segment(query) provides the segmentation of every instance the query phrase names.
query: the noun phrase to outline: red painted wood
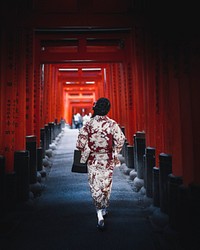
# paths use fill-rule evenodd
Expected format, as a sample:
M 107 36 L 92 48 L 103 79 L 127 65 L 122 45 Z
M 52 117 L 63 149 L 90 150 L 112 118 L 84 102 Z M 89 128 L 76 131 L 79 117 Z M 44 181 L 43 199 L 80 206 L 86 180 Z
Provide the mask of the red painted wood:
M 31 30 L 26 30 L 25 35 L 26 36 L 25 47 L 26 48 L 25 52 L 26 58 L 25 56 L 26 64 L 26 73 L 25 77 L 26 85 L 25 89 L 26 93 L 26 135 L 33 135 L 34 133 L 34 32 Z M 36 49 L 37 51 L 37 46 Z
M 25 92 L 26 86 L 26 80 L 25 75 L 26 71 L 24 70 L 26 67 L 26 58 L 25 47 L 26 49 L 25 42 L 26 42 L 25 37 L 23 32 L 19 30 L 18 34 L 17 35 L 18 39 L 15 43 L 16 49 L 16 60 L 17 58 L 16 66 L 16 87 L 16 100 L 15 121 L 15 151 L 24 150 L 25 148 L 26 127 L 25 125 L 26 123 L 26 90 Z
M 55 107 L 54 122 L 56 118 L 59 121 L 64 117 L 63 112 L 64 107 L 63 102 L 63 85 L 59 79 L 58 76 L 59 74 L 57 66 L 55 68 L 54 64 L 52 69 L 54 73 L 54 75 L 53 80 L 55 84 L 55 91 L 54 95 L 55 101 L 54 99 L 55 105 L 54 109 Z
M 40 128 L 42 127 L 41 116 L 41 79 L 40 77 L 41 73 L 41 69 L 40 65 L 37 65 L 37 67 L 35 67 L 34 76 L 34 121 L 33 119 L 34 129 L 33 133 L 36 137 L 36 141 L 37 145 L 38 148 L 40 145 Z M 49 120 L 50 122 L 52 121 L 50 120 Z
M 156 148 L 156 119 L 155 121 L 156 113 L 156 85 L 155 81 L 156 63 L 155 57 L 150 52 L 153 45 L 152 41 L 150 40 L 151 41 L 146 41 L 145 45 L 146 47 L 146 68 L 147 72 L 145 90 L 145 118 L 146 130 L 145 128 L 146 134 L 146 147 L 151 147 Z
M 111 99 L 113 107 L 110 114 L 113 118 L 117 119 L 121 125 L 125 126 L 128 140 L 132 141 L 132 134 L 138 131 L 145 131 L 147 146 L 156 147 L 156 165 L 159 166 L 158 155 L 162 152 L 172 154 L 173 160 L 173 173 L 177 175 L 183 175 L 184 185 L 193 182 L 200 183 L 199 154 L 199 94 L 198 84 L 199 74 L 199 57 L 198 53 L 199 38 L 189 36 L 176 40 L 179 36 L 173 26 L 168 29 L 166 21 L 161 30 L 156 26 L 161 20 L 150 23 L 141 16 L 127 15 L 127 10 L 131 11 L 136 7 L 129 2 L 116 1 L 115 6 L 109 2 L 106 6 L 102 2 L 94 1 L 64 1 L 60 0 L 56 5 L 34 1 L 34 6 L 20 6 L 16 4 L 10 8 L 10 4 L 2 4 L 2 23 L 7 24 L 1 28 L 1 70 L 0 105 L 1 109 L 0 142 L 0 153 L 6 155 L 6 169 L 12 172 L 13 160 L 13 151 L 17 148 L 23 148 L 24 142 L 24 135 L 36 134 L 39 144 L 39 132 L 41 127 L 57 118 L 63 117 L 70 123 L 74 112 L 90 109 L 94 100 L 103 95 Z M 89 88 L 80 82 L 93 79 L 93 74 L 84 74 L 79 71 L 77 76 L 58 73 L 59 64 L 63 66 L 77 67 L 96 66 L 107 70 L 100 75 L 95 76 L 95 86 Z M 79 82 L 79 86 L 63 86 L 66 78 Z M 41 63 L 45 63 L 44 82 L 41 82 Z M 96 27 L 102 27 L 110 31 L 97 31 Z M 22 34 L 16 33 L 19 27 L 23 27 Z M 62 30 L 58 27 L 70 27 Z M 25 87 L 26 93 L 22 92 Z M 50 32 L 52 26 L 54 31 Z M 79 27 L 83 27 L 82 32 Z
M 183 173 L 184 182 L 188 184 L 192 182 L 196 183 L 200 183 L 199 157 L 200 147 L 200 139 L 199 124 L 200 120 L 199 101 L 199 82 L 198 78 L 199 66 L 200 59 L 196 56 L 188 55 L 188 44 L 184 45 L 181 52 L 182 57 L 180 61 L 182 70 L 180 76 L 180 85 L 179 89 L 180 103 L 180 117 L 181 131 L 180 129 L 181 137 L 181 150 Z M 193 44 L 194 50 L 198 48 L 198 42 Z
M 191 99 L 191 112 L 192 122 L 191 127 L 190 129 L 194 132 L 192 133 L 193 139 L 193 155 L 194 163 L 193 167 L 194 169 L 193 174 L 194 174 L 189 182 L 200 183 L 200 170 L 199 165 L 200 139 L 200 131 L 199 126 L 200 122 L 199 95 L 200 86 L 199 85 L 199 71 L 200 59 L 197 55 L 197 57 L 194 56 L 191 61 L 191 65 L 190 63 L 191 69 L 190 80 L 188 81 L 188 85 L 191 81 L 192 82 L 190 95 Z M 194 45 L 193 45 L 195 49 L 198 49 L 199 44 L 199 40 L 198 39 Z M 189 168 L 188 171 L 189 173 Z M 187 177 L 187 172 L 186 175 Z
M 44 87 L 45 91 L 44 92 L 44 107 L 43 111 L 45 119 L 44 121 L 46 125 L 47 124 L 51 121 L 51 97 L 52 99 L 51 92 L 51 77 L 50 66 L 52 65 L 45 65 L 45 74 L 44 78 L 45 76 Z
M 3 122 L 4 124 L 2 134 L 3 139 L 2 152 L 5 157 L 5 166 L 6 172 L 12 172 L 13 170 L 14 157 L 15 145 L 15 133 L 16 111 L 16 96 L 17 90 L 16 73 L 15 69 L 16 65 L 16 60 L 15 62 L 16 56 L 15 51 L 16 33 L 14 32 L 8 36 L 4 34 L 6 38 L 4 46 L 5 50 L 3 52 L 3 65 L 5 77 L 4 78 L 4 94 L 3 92 L 4 97 Z

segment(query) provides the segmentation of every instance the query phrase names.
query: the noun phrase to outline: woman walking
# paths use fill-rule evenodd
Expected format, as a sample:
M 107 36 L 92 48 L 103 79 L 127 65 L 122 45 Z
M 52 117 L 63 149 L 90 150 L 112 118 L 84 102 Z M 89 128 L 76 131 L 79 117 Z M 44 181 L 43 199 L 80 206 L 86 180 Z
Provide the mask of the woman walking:
M 90 120 L 81 128 L 79 132 L 77 141 L 76 146 L 81 152 L 81 162 L 83 163 L 87 161 L 88 171 L 88 180 L 91 193 L 94 203 L 96 209 L 98 222 L 97 221 L 97 226 L 100 230 L 104 228 L 104 217 L 107 216 L 112 186 L 113 172 L 115 166 L 119 166 L 120 162 L 118 156 L 123 146 L 125 140 L 125 136 L 122 131 L 117 122 L 107 116 L 111 106 L 110 101 L 106 98 L 102 97 L 97 100 L 93 107 L 93 114 Z

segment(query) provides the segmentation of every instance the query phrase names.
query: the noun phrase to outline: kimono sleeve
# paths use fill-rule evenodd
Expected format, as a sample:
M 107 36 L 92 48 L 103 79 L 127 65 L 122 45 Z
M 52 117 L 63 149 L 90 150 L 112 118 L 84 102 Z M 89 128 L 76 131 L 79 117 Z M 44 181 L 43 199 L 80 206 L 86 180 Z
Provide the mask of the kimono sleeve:
M 81 152 L 81 157 L 80 161 L 81 163 L 85 163 L 86 162 L 88 158 L 90 153 L 90 149 L 88 145 L 88 134 L 87 130 L 85 126 L 83 126 L 79 131 L 79 132 L 76 144 L 76 148 L 80 150 Z
M 124 144 L 125 140 L 125 136 L 122 131 L 120 127 L 119 127 L 117 123 L 114 128 L 113 141 L 113 155 L 115 166 L 118 167 L 121 165 L 120 160 L 119 161 L 118 155 L 120 152 Z
M 77 149 L 81 150 L 82 151 L 85 147 L 85 146 L 88 141 L 88 135 L 87 131 L 85 127 L 81 127 L 83 128 L 80 128 L 76 144 Z
M 125 136 L 118 124 L 116 123 L 114 126 L 113 142 L 115 151 L 118 155 L 119 154 L 124 144 L 125 140 Z

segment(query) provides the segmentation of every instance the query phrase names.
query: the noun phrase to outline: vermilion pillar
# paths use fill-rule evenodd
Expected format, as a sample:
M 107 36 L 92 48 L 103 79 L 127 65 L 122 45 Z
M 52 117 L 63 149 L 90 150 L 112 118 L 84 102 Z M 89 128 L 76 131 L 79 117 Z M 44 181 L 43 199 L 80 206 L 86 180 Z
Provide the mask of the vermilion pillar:
M 121 82 L 120 66 L 117 64 L 115 64 L 113 63 L 110 68 L 111 68 L 111 73 L 110 71 L 111 78 L 109 79 L 111 79 L 109 83 L 110 94 L 110 98 L 112 103 L 112 107 L 111 110 L 113 118 L 119 123 L 120 123 L 119 116 L 120 118 L 120 108 L 119 108 L 122 104 L 123 103 L 122 98 L 123 98 L 122 96 L 119 100 L 118 92 L 117 91 L 119 82 Z
M 52 99 L 51 92 L 51 86 L 50 69 L 49 65 L 44 65 L 44 78 L 43 95 L 43 107 L 44 123 L 47 124 L 51 121 L 51 97 Z
M 50 84 L 50 93 L 51 107 L 48 107 L 52 109 L 50 109 L 50 113 L 49 122 L 50 122 L 54 121 L 56 114 L 56 85 L 54 75 L 54 69 L 51 64 L 49 68 L 50 78 L 49 76 Z
M 16 47 L 17 68 L 16 77 L 17 86 L 16 89 L 16 100 L 15 121 L 15 150 L 24 150 L 25 148 L 26 125 L 26 79 L 25 74 L 26 76 L 26 71 L 24 70 L 26 67 L 26 42 L 25 37 L 24 30 L 18 32 L 18 38 L 15 45 Z
M 1 91 L 1 102 L 4 107 L 2 114 L 2 134 L 1 132 L 2 137 L 1 152 L 5 156 L 5 160 L 6 172 L 12 172 L 13 170 L 14 155 L 15 147 L 15 117 L 16 113 L 15 112 L 17 107 L 16 104 L 16 76 L 15 53 L 16 31 L 12 31 L 14 32 L 9 34 L 4 33 L 5 40 L 2 41 L 4 50 L 1 53 L 1 64 L 4 69 L 4 74 Z
M 163 88 L 163 80 L 161 72 L 160 55 L 159 46 L 156 42 L 155 55 L 155 69 L 154 67 L 155 73 L 155 97 L 156 101 L 155 117 L 156 128 L 155 132 L 156 144 L 156 165 L 159 166 L 159 155 L 164 152 L 163 143 L 163 102 L 162 98 Z
M 192 51 L 197 51 L 199 47 L 199 42 L 193 45 L 193 50 L 187 43 L 183 45 L 180 54 L 183 55 L 179 60 L 179 66 L 181 70 L 179 73 L 179 82 L 180 110 L 180 125 L 181 129 L 179 131 L 181 138 L 181 147 L 178 152 L 181 157 L 183 170 L 183 182 L 189 184 L 193 182 L 199 184 L 200 182 L 199 156 L 200 152 L 200 132 L 199 127 L 200 121 L 199 98 L 199 72 L 200 56 L 192 55 Z
M 33 42 L 34 38 L 33 31 L 28 31 L 28 29 L 25 33 L 26 37 L 25 38 L 25 45 L 26 49 L 25 52 L 26 58 L 25 56 L 26 64 L 24 70 L 25 71 L 25 75 L 26 87 L 25 86 L 26 94 L 26 135 L 30 135 L 34 134 L 34 67 L 33 60 L 34 62 L 33 53 Z
M 59 81 L 58 84 L 58 96 L 59 94 L 57 105 L 57 118 L 59 122 L 59 119 L 64 118 L 65 108 L 64 104 L 63 106 L 64 100 L 64 93 L 65 91 L 62 84 Z
M 163 87 L 164 91 L 163 95 L 163 99 L 165 100 L 163 111 L 163 123 L 165 124 L 164 129 L 164 142 L 165 152 L 172 155 L 172 160 L 173 174 L 177 176 L 182 176 L 183 172 L 182 171 L 182 167 L 181 150 L 180 146 L 182 142 L 181 135 L 181 130 L 177 129 L 184 125 L 184 120 L 182 124 L 180 117 L 180 97 L 179 93 L 180 89 L 180 81 L 178 76 L 180 72 L 178 72 L 180 68 L 180 64 L 178 67 L 178 62 L 173 55 L 174 51 L 168 46 L 165 52 L 167 56 L 168 60 L 163 63 L 164 71 L 166 73 L 165 77 L 169 79 Z M 165 69 L 167 64 L 167 70 Z
M 96 78 L 95 85 L 95 94 L 97 100 L 100 97 L 106 96 L 107 88 L 107 73 L 108 73 L 105 68 L 102 68 L 101 72 L 102 78 L 103 79 L 99 79 L 97 80 Z
M 122 127 L 126 124 L 128 124 L 127 119 L 127 111 L 126 100 L 127 96 L 126 89 L 126 82 L 124 77 L 124 73 L 122 64 L 110 64 L 108 73 L 108 85 L 107 85 L 109 92 L 108 96 L 111 101 L 111 106 L 112 104 L 111 112 L 109 113 Z
M 61 82 L 59 81 L 58 74 L 58 68 L 52 65 L 51 70 L 51 79 L 52 84 L 51 88 L 52 92 L 51 91 L 52 99 L 52 107 L 51 118 L 51 122 L 54 122 L 56 118 L 59 122 L 64 116 L 64 108 L 65 108 L 63 104 L 63 86 Z
M 54 69 L 54 76 L 53 76 L 55 84 L 55 92 L 54 96 L 55 100 L 54 103 L 55 101 L 55 115 L 54 119 L 57 119 L 59 122 L 61 118 L 64 117 L 64 113 L 63 96 L 63 87 L 62 83 L 58 80 L 58 70 L 56 66 Z
M 147 72 L 146 70 L 147 77 L 145 89 L 146 94 L 145 103 L 146 117 L 145 115 L 146 133 L 146 143 L 148 146 L 155 147 L 156 145 L 156 113 L 158 112 L 157 107 L 156 97 L 158 93 L 156 91 L 156 83 L 155 79 L 156 69 L 155 58 L 151 53 L 147 53 L 146 62 L 146 66 Z M 149 42 L 147 42 L 146 46 L 146 50 L 149 51 L 154 46 Z
M 119 103 L 117 92 L 117 80 L 118 82 L 117 75 L 117 71 L 116 67 L 118 67 L 114 64 L 112 64 L 110 68 L 110 78 L 108 86 L 109 88 L 109 98 L 111 102 L 111 109 L 110 114 L 112 114 L 113 119 L 114 119 L 119 122 L 118 119 L 118 111 L 117 113 L 118 107 L 118 101 Z
M 128 125 L 129 124 L 128 109 L 129 109 L 127 105 L 128 105 L 128 88 L 127 90 L 128 84 L 127 86 L 126 68 L 125 63 L 117 63 L 116 66 L 115 71 L 116 69 L 116 76 L 118 80 L 116 80 L 117 82 L 116 91 L 118 98 L 119 102 L 118 103 L 118 107 L 117 107 L 119 111 L 118 110 L 119 119 L 118 121 L 121 126 L 126 126 L 126 130 L 125 132 L 127 139 L 129 142 L 129 144 L 131 144 L 129 135 L 128 130 L 129 132 Z
M 41 79 L 40 81 L 41 70 L 40 70 L 41 68 L 39 64 L 36 64 L 35 68 L 34 81 L 34 121 L 33 119 L 34 127 L 34 133 L 32 134 L 36 135 L 37 148 L 38 147 L 40 146 L 40 128 L 42 127 L 41 124 L 41 89 Z
M 43 64 L 41 73 L 43 77 L 42 76 L 42 81 L 40 85 L 41 92 L 40 93 L 40 102 L 41 102 L 40 106 L 41 112 L 40 111 L 41 117 L 41 121 L 42 121 L 40 125 L 43 126 L 49 123 L 50 122 L 54 122 L 55 119 L 58 119 L 58 121 L 63 117 L 64 109 L 64 102 L 63 100 L 65 96 L 65 94 L 63 89 L 63 85 L 58 81 L 57 72 L 57 68 L 52 65 L 44 65 Z M 39 86 L 38 89 L 39 91 Z
M 127 62 L 125 63 L 126 67 L 126 73 L 127 91 L 127 117 L 128 125 L 127 134 L 127 138 L 129 142 L 129 144 L 133 144 L 133 140 L 132 139 L 134 134 L 136 130 L 136 122 L 133 101 L 133 85 L 132 68 L 132 64 L 129 62 Z
M 144 129 L 144 65 L 144 32 L 142 28 L 138 27 L 134 27 L 133 34 L 134 32 L 133 49 L 133 66 L 134 64 L 133 71 L 133 85 L 134 97 L 134 101 L 133 105 L 136 107 L 135 111 L 136 115 L 135 117 L 137 126 L 136 129 L 138 131 L 143 131 Z

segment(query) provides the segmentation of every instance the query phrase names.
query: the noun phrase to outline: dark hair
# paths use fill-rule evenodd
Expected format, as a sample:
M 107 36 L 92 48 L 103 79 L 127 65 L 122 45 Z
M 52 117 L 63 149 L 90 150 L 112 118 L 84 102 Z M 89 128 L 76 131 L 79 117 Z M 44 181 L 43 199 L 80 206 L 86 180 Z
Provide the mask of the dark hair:
M 107 115 L 110 110 L 111 105 L 109 99 L 102 97 L 98 99 L 96 103 L 95 101 L 93 108 L 94 112 L 92 117 L 94 117 L 96 115 L 104 116 Z

